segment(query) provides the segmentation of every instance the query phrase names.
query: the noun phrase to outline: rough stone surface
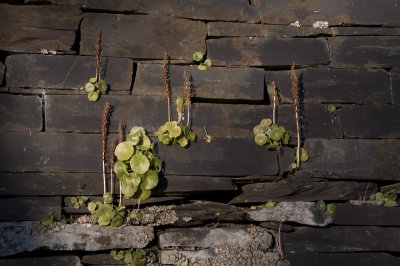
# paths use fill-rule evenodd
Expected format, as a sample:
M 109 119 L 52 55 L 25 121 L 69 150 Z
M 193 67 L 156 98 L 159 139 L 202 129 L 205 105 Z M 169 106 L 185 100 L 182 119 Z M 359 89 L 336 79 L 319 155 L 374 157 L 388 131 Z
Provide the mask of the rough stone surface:
M 185 266 L 189 263 L 194 266 L 221 265 L 230 265 L 234 266 L 251 265 L 257 265 L 272 266 L 277 265 L 279 258 L 279 254 L 276 252 L 264 252 L 257 250 L 253 250 L 236 247 L 231 247 L 228 245 L 222 245 L 219 249 L 212 250 L 189 251 L 187 250 L 162 250 L 160 253 L 160 257 L 161 263 L 170 265 Z
M 333 28 L 328 28 L 332 30 L 334 36 L 372 36 L 370 35 L 377 36 L 399 36 L 400 34 L 400 28 L 394 28 L 374 27 L 331 27 Z
M 2 61 L 1 63 L 0 61 L 0 86 L 3 84 L 5 71 L 5 66 Z
M 395 0 L 379 2 L 372 0 L 359 1 L 353 2 L 337 0 L 302 1 L 292 0 L 273 0 L 271 1 L 264 1 L 260 2 L 259 7 L 261 10 L 261 15 L 262 23 L 271 24 L 289 24 L 297 20 L 303 25 L 312 25 L 316 21 L 326 21 L 331 25 L 379 25 L 396 26 L 400 25 L 398 18 L 400 10 L 399 1 Z
M 357 226 L 329 226 L 331 227 L 323 228 L 299 227 L 293 232 L 283 234 L 283 239 L 285 254 L 291 254 L 321 252 L 363 252 L 382 251 L 386 252 L 390 251 L 397 252 L 400 248 L 400 228 L 396 227 Z
M 242 187 L 243 193 L 229 202 L 234 204 L 241 203 L 256 203 L 261 204 L 267 202 L 268 200 L 279 201 L 310 201 L 327 200 L 338 201 L 355 199 L 367 196 L 378 191 L 378 185 L 371 183 L 364 183 L 348 181 L 310 182 L 295 182 L 282 181 L 278 182 L 272 182 L 248 184 Z
M 373 36 L 361 36 L 356 38 L 348 37 L 338 37 L 330 39 L 329 43 L 332 59 L 331 66 L 337 68 L 385 68 L 400 67 L 400 48 L 398 44 L 400 41 L 400 36 L 383 36 L 379 37 Z
M 319 210 L 314 202 L 280 202 L 273 208 L 263 208 L 259 210 L 247 212 L 248 219 L 254 221 L 293 222 L 306 225 L 323 227 L 329 225 L 333 221 L 332 217 L 327 214 L 326 212 Z
M 254 24 L 233 23 L 217 22 L 211 22 L 207 23 L 208 31 L 208 36 L 213 37 L 256 37 L 279 38 L 306 37 L 309 37 L 321 35 L 332 35 L 333 33 L 331 28 L 325 29 L 318 29 L 310 27 L 299 27 L 299 28 L 288 25 L 276 25 Z
M 190 249 L 193 248 L 201 249 L 214 248 L 225 244 L 228 245 L 244 247 L 250 245 L 262 245 L 267 250 L 272 243 L 272 235 L 264 228 L 253 226 L 244 229 L 231 227 L 213 229 L 204 227 L 192 228 L 175 228 L 169 229 L 159 234 L 159 246 L 161 249 L 178 248 Z
M 58 219 L 60 218 L 61 214 L 61 197 L 14 197 L 10 198 L 0 198 L 0 210 L 2 214 L 0 218 L 0 221 L 39 221 L 43 218 L 47 216 L 51 213 Z
M 199 20 L 223 20 L 230 21 L 253 22 L 260 22 L 259 14 L 255 7 L 251 6 L 247 0 L 232 0 L 228 1 L 214 0 L 209 0 L 205 1 L 201 0 L 173 1 L 175 0 L 147 1 L 132 1 L 114 0 L 112 3 L 106 0 L 51 0 L 52 3 L 59 5 L 70 5 L 79 6 L 92 9 L 145 13 L 156 15 L 167 15 L 175 17 L 180 17 Z
M 0 131 L 42 131 L 42 99 L 38 96 L 27 96 L 6 94 L 2 94 L 0 98 Z
M 101 29 L 102 35 L 102 47 L 104 56 L 121 57 L 126 57 L 138 59 L 162 59 L 165 51 L 172 59 L 180 59 L 188 62 L 192 62 L 192 55 L 194 51 L 200 51 L 205 52 L 205 44 L 204 40 L 207 33 L 205 23 L 197 21 L 193 21 L 170 17 L 137 15 L 98 14 L 88 13 L 84 15 L 84 17 L 81 28 L 81 54 L 88 55 L 92 55 L 95 53 L 94 46 L 98 31 Z
M 393 103 L 397 105 L 400 105 L 400 75 L 398 76 L 392 76 L 391 79 L 392 91 Z
M 186 69 L 190 78 L 194 91 L 194 98 L 234 100 L 258 100 L 260 101 L 264 99 L 263 71 L 259 69 L 245 68 L 230 68 L 212 67 L 204 71 L 199 70 L 197 66 L 185 67 L 173 65 L 169 67 L 170 79 L 170 83 L 173 95 L 182 95 L 183 77 L 184 69 Z M 135 95 L 155 95 L 164 96 L 162 70 L 161 65 L 155 64 L 138 64 L 135 82 L 132 93 Z
M 95 61 L 94 57 L 73 56 L 67 55 L 62 56 L 42 55 L 30 55 L 25 54 L 21 55 L 14 55 L 7 57 L 6 61 L 7 71 L 7 87 L 32 87 L 62 89 L 77 89 L 85 85 L 91 77 L 95 76 Z M 110 58 L 102 58 L 102 59 L 103 68 L 101 72 L 101 77 L 106 80 L 110 91 L 129 91 L 131 86 L 133 63 L 130 59 Z
M 369 103 L 378 103 L 382 104 L 391 102 L 389 80 L 386 71 L 373 69 L 342 69 L 320 68 L 306 68 L 304 69 L 296 70 L 296 74 L 299 80 L 299 85 L 303 93 L 303 101 L 306 103 L 318 102 L 333 103 L 358 103 L 362 104 Z M 282 102 L 293 102 L 293 98 L 291 93 L 290 76 L 290 71 L 267 71 L 264 77 L 268 86 L 273 80 L 277 86 Z
M 0 243 L 1 250 L 0 255 L 5 256 L 17 254 L 26 251 L 32 251 L 37 249 L 46 247 L 47 249 L 60 251 L 77 250 L 91 251 L 115 249 L 142 248 L 146 246 L 154 237 L 152 227 L 142 226 L 108 227 L 104 227 L 97 225 L 54 224 L 47 226 L 42 225 L 38 222 L 21 222 L 7 223 L 0 223 L 0 232 L 2 236 Z
M 400 108 L 392 106 L 347 106 L 340 110 L 339 116 L 343 126 L 344 136 L 351 138 L 400 138 L 400 119 L 399 121 Z M 362 123 L 362 127 L 358 126 Z M 357 120 L 357 123 L 353 122 Z
M 27 52 L 40 53 L 42 49 L 52 50 L 61 53 L 71 53 L 75 42 L 75 34 L 81 19 L 81 12 L 80 8 L 70 7 L 44 6 L 24 6 L 0 4 L 0 17 L 2 18 L 0 22 L 0 50 L 16 52 Z
M 341 225 L 360 225 L 389 226 L 400 226 L 400 222 L 398 218 L 400 215 L 400 208 L 396 207 L 391 208 L 380 206 L 381 207 L 361 206 L 354 206 L 345 204 L 337 205 L 335 209 L 334 224 Z
M 59 256 L 39 257 L 23 258 L 5 259 L 1 259 L 0 262 L 0 266 L 20 266 L 24 265 L 37 266 L 49 265 L 47 266 L 82 266 L 81 262 L 78 256 L 68 255 L 64 255 L 66 256 Z
M 234 38 L 211 39 L 207 40 L 207 46 L 208 54 L 212 59 L 213 65 L 222 66 L 233 66 L 237 65 L 258 66 L 290 66 L 293 62 L 297 65 L 314 64 L 323 64 L 330 61 L 328 48 L 326 40 L 321 38 L 307 38 L 285 39 L 274 39 L 253 37 L 249 38 L 240 37 Z
M 399 162 L 400 158 L 399 147 L 400 149 L 400 141 L 396 139 L 390 140 L 343 139 L 341 140 L 307 139 L 305 142 L 305 147 L 309 152 L 309 160 L 302 164 L 302 169 L 294 174 L 300 176 L 331 178 L 354 179 L 387 180 L 398 180 L 400 168 Z

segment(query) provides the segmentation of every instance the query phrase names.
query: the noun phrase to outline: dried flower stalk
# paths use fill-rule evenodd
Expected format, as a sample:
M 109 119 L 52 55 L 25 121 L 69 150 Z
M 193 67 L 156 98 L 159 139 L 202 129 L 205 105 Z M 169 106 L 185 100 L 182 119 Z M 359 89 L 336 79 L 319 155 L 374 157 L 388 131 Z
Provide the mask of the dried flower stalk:
M 169 65 L 169 57 L 165 51 L 164 55 L 162 69 L 163 74 L 164 90 L 164 94 L 167 101 L 168 115 L 168 121 L 171 121 L 171 113 L 170 109 L 171 101 L 171 91 L 170 84 Z
M 96 41 L 95 49 L 96 67 L 96 81 L 99 81 L 101 78 L 100 74 L 101 70 L 101 56 L 102 52 L 101 43 L 101 30 L 99 30 Z
M 103 110 L 101 124 L 102 147 L 102 159 L 103 173 L 103 177 L 104 195 L 107 191 L 106 190 L 106 157 L 105 159 L 107 144 L 107 137 L 108 121 L 110 106 L 108 102 L 107 101 L 104 105 Z
M 115 162 L 115 156 L 114 152 L 116 147 L 116 140 L 114 136 L 110 144 L 110 173 L 111 181 L 110 188 L 112 195 L 114 192 L 114 187 L 113 170 Z
M 190 118 L 191 100 L 191 85 L 187 71 L 185 68 L 183 76 L 184 84 L 184 90 L 183 95 L 184 93 L 184 105 L 187 110 L 187 125 L 189 128 L 190 124 Z
M 291 85 L 291 92 L 293 97 L 294 103 L 294 110 L 296 123 L 297 139 L 296 160 L 296 168 L 299 168 L 300 164 L 300 118 L 299 111 L 300 107 L 299 102 L 298 79 L 296 74 L 295 71 L 295 67 L 294 62 L 291 67 L 290 75 Z
M 276 85 L 274 81 L 272 81 L 271 88 L 272 86 L 273 100 L 273 124 L 276 124 L 276 104 L 277 96 Z

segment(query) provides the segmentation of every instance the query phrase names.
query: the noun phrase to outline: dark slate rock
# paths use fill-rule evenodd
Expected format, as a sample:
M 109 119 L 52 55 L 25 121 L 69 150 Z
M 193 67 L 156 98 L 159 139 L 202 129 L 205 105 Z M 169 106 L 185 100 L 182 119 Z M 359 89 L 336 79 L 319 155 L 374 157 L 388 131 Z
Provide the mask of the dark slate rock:
M 207 144 L 203 142 L 199 142 L 192 144 L 189 148 L 184 149 L 176 145 L 172 146 L 159 145 L 159 152 L 160 156 L 165 162 L 165 170 L 167 174 L 186 175 L 204 175 L 227 176 L 260 175 L 274 175 L 278 173 L 278 169 L 276 153 L 272 152 L 266 152 L 265 148 L 257 146 L 252 139 L 229 139 L 215 138 L 211 144 Z
M 304 104 L 301 112 L 302 118 L 301 138 L 342 138 L 342 127 L 339 119 L 337 119 L 337 115 L 330 113 L 327 109 L 326 105 L 316 104 Z M 295 140 L 296 134 L 296 125 L 295 120 L 294 109 L 293 105 L 278 105 L 277 122 L 278 124 L 285 127 L 291 134 L 291 142 Z M 340 113 L 341 109 L 336 112 Z
M 193 21 L 170 17 L 138 15 L 99 14 L 91 13 L 86 13 L 84 17 L 81 28 L 81 53 L 85 55 L 93 55 L 95 52 L 94 46 L 98 31 L 101 29 L 102 35 L 102 47 L 104 56 L 122 57 L 126 57 L 138 59 L 162 59 L 165 51 L 172 59 L 180 59 L 191 63 L 193 52 L 206 50 L 204 41 L 207 33 L 205 23 L 198 21 Z
M 234 0 L 226 1 L 216 0 L 206 1 L 198 0 L 176 1 L 172 0 L 152 1 L 131 1 L 115 0 L 112 2 L 105 0 L 51 0 L 52 4 L 63 5 L 69 5 L 80 6 L 85 8 L 116 11 L 133 12 L 144 13 L 158 15 L 166 15 L 170 16 L 201 20 L 220 20 L 229 21 L 252 22 L 252 23 L 260 21 L 259 15 L 256 9 L 250 5 L 247 0 Z
M 183 77 L 184 69 L 186 69 L 190 78 L 192 79 L 191 83 L 195 90 L 195 98 L 234 100 L 264 100 L 263 72 L 261 69 L 243 68 L 232 68 L 212 67 L 205 71 L 201 71 L 195 66 L 188 67 L 176 66 L 173 65 L 169 68 L 171 89 L 174 95 L 182 95 Z M 133 91 L 133 95 L 157 95 L 164 96 L 162 70 L 161 65 L 155 64 L 138 64 L 136 76 Z
M 87 265 L 110 265 L 108 266 L 115 265 L 125 265 L 127 264 L 122 261 L 118 261 L 113 258 L 109 253 L 105 254 L 88 254 L 83 256 L 82 259 L 82 263 L 86 264 Z
M 85 85 L 88 80 L 95 75 L 95 57 L 72 56 L 68 55 L 60 56 L 36 55 L 13 55 L 6 58 L 7 74 L 7 87 L 32 87 L 62 89 L 77 89 Z M 130 59 L 110 58 L 102 58 L 103 65 L 102 76 L 109 85 L 111 91 L 129 91 L 131 84 L 133 67 L 133 63 Z
M 387 226 L 400 226 L 400 222 L 398 218 L 400 215 L 400 208 L 392 207 L 394 208 L 384 207 L 358 206 L 349 205 L 345 204 L 341 204 L 336 206 L 334 220 L 334 224 L 341 225 L 364 225 Z
M 398 28 L 393 28 L 373 27 L 332 27 L 334 28 L 330 28 L 335 36 L 372 36 L 370 35 L 377 36 L 399 36 L 400 34 L 400 29 Z
M 398 76 L 392 76 L 391 79 L 392 91 L 393 103 L 397 105 L 400 105 L 400 75 Z
M 27 52 L 40 53 L 41 49 L 54 50 L 58 52 L 71 52 L 75 41 L 75 34 L 81 19 L 81 12 L 80 8 L 70 7 L 42 6 L 22 6 L 1 4 L 0 9 L 0 17 L 2 18 L 0 22 L 0 49 L 15 52 Z
M 51 213 L 58 219 L 60 218 L 61 214 L 61 205 L 62 207 L 61 197 L 13 197 L 9 198 L 0 198 L 0 210 L 2 214 L 0 217 L 0 221 L 39 221 L 43 218 L 47 216 Z
M 5 71 L 5 66 L 2 61 L 1 63 L 0 61 L 0 87 L 3 83 Z
M 36 266 L 50 265 L 65 266 L 80 266 L 82 265 L 80 260 L 78 256 L 68 255 L 64 255 L 66 256 L 59 256 L 41 257 L 21 258 L 5 259 L 1 259 L 0 262 L 0 266 L 21 266 L 25 265 Z M 110 255 L 107 256 L 111 257 Z
M 100 132 L 101 128 L 102 111 L 106 101 L 113 107 L 110 120 L 109 129 L 112 133 L 117 131 L 119 121 L 124 121 L 128 130 L 133 126 L 140 126 L 144 127 L 151 132 L 155 132 L 167 117 L 166 104 L 162 98 L 149 96 L 145 97 L 142 96 L 134 97 L 124 95 L 102 96 L 100 100 L 95 104 L 89 102 L 86 96 L 68 95 L 46 95 L 46 130 L 50 131 L 67 132 L 73 131 L 84 132 Z M 84 112 L 79 110 L 85 110 Z
M 377 192 L 378 188 L 376 184 L 366 183 L 361 183 L 349 181 L 311 182 L 293 182 L 282 181 L 278 182 L 274 182 L 249 184 L 242 187 L 243 193 L 229 202 L 233 204 L 242 203 L 247 203 L 251 204 L 258 203 L 264 203 L 270 200 L 279 201 L 307 201 L 330 200 L 334 201 L 355 199 L 365 194 L 369 195 L 373 193 Z
M 388 140 L 347 139 L 333 139 L 329 140 L 319 139 L 307 139 L 305 142 L 305 147 L 309 152 L 309 160 L 303 163 L 300 171 L 296 171 L 295 175 L 311 177 L 339 178 L 344 179 L 360 179 L 383 180 L 399 180 L 400 163 L 398 163 L 400 159 L 400 141 L 396 139 Z
M 54 132 L 100 132 L 100 127 L 103 104 L 107 101 L 115 107 L 112 113 L 110 121 L 110 131 L 116 132 L 119 121 L 124 120 L 129 130 L 133 126 L 143 126 L 150 132 L 155 132 L 167 119 L 167 113 L 166 102 L 163 97 L 153 96 L 103 96 L 95 106 L 87 100 L 86 96 L 68 95 L 46 95 L 46 130 Z M 258 105 L 248 105 L 244 104 L 240 105 L 226 104 L 202 103 L 195 103 L 192 109 L 191 122 L 193 129 L 198 136 L 200 142 L 205 137 L 204 128 L 205 126 L 208 133 L 216 137 L 230 137 L 234 138 L 245 137 L 253 138 L 252 128 L 257 124 L 259 124 L 262 118 L 270 117 L 271 110 L 268 106 Z M 174 108 L 172 108 L 172 118 L 176 119 Z M 71 112 L 71 110 L 85 110 L 85 112 Z
M 59 134 L 35 132 L 30 133 L 8 132 L 0 133 L 0 145 L 2 148 L 0 151 L 0 171 L 15 171 L 19 172 L 30 171 L 55 172 L 101 172 L 101 137 L 99 134 L 95 135 L 89 134 Z
M 399 121 L 400 108 L 393 106 L 345 106 L 338 114 L 342 123 L 345 137 L 356 138 L 400 138 L 400 119 Z
M 400 67 L 400 49 L 398 45 L 400 41 L 400 36 L 361 36 L 356 38 L 350 37 L 336 37 L 329 40 L 329 42 L 332 60 L 331 65 L 337 68 L 356 68 L 360 67 L 371 68 L 385 68 Z
M 9 133 L 5 132 L 0 134 L 0 159 L 0 171 L 19 171 L 66 172 L 101 172 L 101 134 L 44 133 Z M 166 174 L 181 175 L 241 176 L 246 175 L 275 175 L 278 170 L 276 153 L 266 153 L 264 149 L 254 144 L 253 140 L 241 139 L 215 139 L 211 145 L 201 141 L 193 144 L 187 150 L 178 146 L 169 146 L 159 145 L 159 153 L 166 166 Z
M 361 69 L 341 69 L 319 68 L 307 68 L 296 70 L 296 74 L 299 80 L 299 84 L 304 94 L 303 100 L 305 103 L 314 102 L 337 103 L 390 103 L 391 99 L 389 82 L 387 73 L 383 70 Z M 290 71 L 267 71 L 265 75 L 266 84 L 270 84 L 273 80 L 279 90 L 282 101 L 287 102 L 293 102 L 291 91 L 290 76 Z
M 330 61 L 328 48 L 326 40 L 321 38 L 303 39 L 299 38 L 293 39 L 271 39 L 254 37 L 250 38 L 239 37 L 233 38 L 211 39 L 207 40 L 207 48 L 209 56 L 212 60 L 213 65 L 222 66 L 240 65 L 257 66 L 290 66 L 293 62 L 297 65 L 314 64 L 322 64 Z
M 309 253 L 287 254 L 285 255 L 286 259 L 290 261 L 290 266 L 305 266 L 314 265 L 335 266 L 340 265 L 345 266 L 356 265 L 360 266 L 381 265 L 387 265 L 387 266 L 400 264 L 400 258 L 386 253 L 358 252 L 354 252 L 352 253 Z
M 382 3 L 372 0 L 358 1 L 354 2 L 335 0 L 304 1 L 288 0 L 273 0 L 271 1 L 264 1 L 260 4 L 262 23 L 271 24 L 288 24 L 298 20 L 304 25 L 312 25 L 316 21 L 327 21 L 331 25 L 351 24 L 366 25 L 391 25 L 389 26 L 399 25 L 398 14 L 400 13 L 399 0 L 385 1 Z
M 0 131 L 42 131 L 42 99 L 38 96 L 27 96 L 6 94 L 2 94 L 0 98 Z
M 400 248 L 400 228 L 392 227 L 355 226 L 332 226 L 327 228 L 321 228 L 299 227 L 293 232 L 283 234 L 283 238 L 285 254 L 291 254 L 321 252 L 351 252 L 374 251 L 390 251 L 397 252 Z
M 207 22 L 208 32 L 208 36 L 213 37 L 256 37 L 279 38 L 306 37 L 309 37 L 321 35 L 332 35 L 333 33 L 331 28 L 325 29 L 319 29 L 308 27 L 301 27 L 299 28 L 288 25 L 276 25 L 254 24 L 235 23 L 217 22 Z

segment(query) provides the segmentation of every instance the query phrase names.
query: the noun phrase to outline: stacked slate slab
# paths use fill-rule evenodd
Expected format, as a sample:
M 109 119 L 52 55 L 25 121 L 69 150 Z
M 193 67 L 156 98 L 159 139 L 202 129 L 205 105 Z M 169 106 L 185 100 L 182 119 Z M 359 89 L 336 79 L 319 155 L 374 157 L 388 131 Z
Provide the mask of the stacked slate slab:
M 113 1 L 99 0 L 27 0 L 0 2 L 0 236 L 0 265 L 124 265 L 108 255 L 112 249 L 142 248 L 163 265 L 392 265 L 400 265 L 399 207 L 384 207 L 384 202 L 368 201 L 370 195 L 379 192 L 400 194 L 400 0 L 343 1 L 339 0 L 206 0 Z M 124 199 L 127 208 L 139 208 L 143 215 L 137 223 L 118 228 L 100 227 L 92 223 L 87 207 L 73 208 L 71 197 L 83 195 L 100 201 L 103 193 L 101 150 L 101 123 L 103 106 L 107 101 L 111 106 L 108 140 L 117 139 L 118 125 L 123 120 L 128 131 L 134 126 L 144 126 L 156 143 L 154 134 L 168 119 L 163 77 L 164 52 L 169 55 L 169 81 L 172 97 L 172 119 L 176 121 L 175 98 L 183 94 L 184 72 L 188 74 L 193 92 L 190 124 L 198 139 L 187 148 L 157 143 L 157 151 L 163 162 L 163 172 L 151 198 L 143 201 Z M 263 118 L 272 118 L 274 112 L 278 122 L 292 135 L 288 145 L 274 151 L 255 145 L 253 129 Z M 294 172 L 290 165 L 295 160 L 296 129 L 290 73 L 293 64 L 299 81 L 301 117 L 301 145 L 308 150 L 309 159 Z M 102 37 L 102 67 L 99 72 L 109 86 L 96 102 L 90 102 L 82 88 L 88 80 L 96 75 L 95 43 L 99 30 Z M 207 70 L 200 70 L 191 56 L 199 50 L 213 63 Z M 315 203 L 320 200 L 337 205 L 333 214 L 318 208 Z M 48 226 L 40 222 L 51 214 L 58 221 Z M 273 82 L 278 92 L 274 109 Z M 206 143 L 206 133 L 215 137 L 211 143 Z M 120 194 L 117 181 L 113 193 Z M 64 217 L 70 222 L 63 225 Z

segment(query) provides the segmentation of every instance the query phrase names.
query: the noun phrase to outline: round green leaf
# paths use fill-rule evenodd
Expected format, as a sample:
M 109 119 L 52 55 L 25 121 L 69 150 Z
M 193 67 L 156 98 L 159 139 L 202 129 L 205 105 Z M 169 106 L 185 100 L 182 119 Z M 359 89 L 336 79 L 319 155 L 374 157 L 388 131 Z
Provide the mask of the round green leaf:
M 274 201 L 270 200 L 265 204 L 266 209 L 267 208 L 274 208 L 276 204 Z
M 378 200 L 384 200 L 384 198 L 385 198 L 383 193 L 381 192 L 377 192 L 375 195 L 375 199 Z
M 151 195 L 151 191 L 150 190 L 142 189 L 142 188 L 137 191 L 140 193 L 137 193 L 137 198 L 135 194 L 135 198 L 139 199 L 140 200 L 144 200 L 148 199 Z
M 263 128 L 259 125 L 258 125 L 254 127 L 253 130 L 254 135 L 261 134 L 265 133 L 263 132 Z
M 269 144 L 268 147 L 269 150 L 276 150 L 279 146 L 279 142 L 275 142 L 274 140 L 274 142 Z
M 318 202 L 317 200 L 316 206 L 317 208 L 323 211 L 325 211 L 327 207 L 325 202 L 323 200 L 319 200 Z
M 97 84 L 99 88 L 100 92 L 105 93 L 107 89 L 107 83 L 103 80 L 99 80 Z
M 175 138 L 179 137 L 181 135 L 182 131 L 180 127 L 178 126 L 177 126 L 173 128 L 169 131 L 172 137 Z
M 161 171 L 162 163 L 162 162 L 158 157 L 154 157 L 152 160 L 152 166 L 159 172 Z
M 93 84 L 89 82 L 87 83 L 86 83 L 85 87 L 85 91 L 88 92 L 92 92 L 96 89 L 95 88 L 94 84 Z
M 164 134 L 162 135 L 161 136 L 161 140 L 160 140 L 163 144 L 168 145 L 170 144 L 172 140 L 170 136 L 168 135 L 170 134 Z
M 281 129 L 279 128 L 276 128 L 272 129 L 269 135 L 270 138 L 275 141 L 280 141 L 283 136 L 283 133 Z
M 99 96 L 99 95 L 96 91 L 92 91 L 88 93 L 88 97 L 89 101 L 90 101 L 94 102 L 98 100 Z
M 132 127 L 132 128 L 130 132 L 130 134 L 134 135 L 139 136 L 145 135 L 146 133 L 145 129 L 143 127 L 136 126 Z
M 336 205 L 335 203 L 330 203 L 328 204 L 327 205 L 327 210 L 326 210 L 328 214 L 333 215 L 335 211 Z
M 333 104 L 329 104 L 327 108 L 329 112 L 334 113 L 337 109 L 335 105 Z
M 130 172 L 130 177 L 127 181 L 127 184 L 131 185 L 135 187 L 136 187 L 140 184 L 141 180 L 141 179 L 140 175 L 134 172 L 132 172 L 131 174 Z
M 206 138 L 206 143 L 211 143 L 213 141 L 214 137 L 212 135 L 208 135 L 207 133 Z
M 257 134 L 255 137 L 255 141 L 257 145 L 262 146 L 266 144 L 268 140 L 268 137 L 264 134 Z
M 302 153 L 300 157 L 300 160 L 304 162 L 308 160 L 309 158 L 308 154 L 306 153 Z
M 150 149 L 151 147 L 151 142 L 150 138 L 146 135 L 143 135 L 141 143 L 138 147 L 140 150 L 145 151 Z
M 133 255 L 130 253 L 126 253 L 124 258 L 124 262 L 129 265 L 132 265 L 133 259 Z
M 188 141 L 185 137 L 181 137 L 178 141 L 179 145 L 182 147 L 186 147 L 187 146 L 189 142 Z
M 113 201 L 113 197 L 111 193 L 112 192 L 105 192 L 107 193 L 103 194 L 103 199 L 104 203 L 111 204 Z
M 95 77 L 93 77 L 89 79 L 89 82 L 93 84 L 97 81 L 97 78 Z
M 212 63 L 211 65 L 211 59 L 207 59 L 204 61 L 204 65 L 205 64 L 207 68 L 211 67 Z
M 201 63 L 198 65 L 198 69 L 203 71 L 207 70 L 207 65 L 203 63 Z
M 204 56 L 202 52 L 198 51 L 192 54 L 194 55 L 192 56 L 194 61 L 197 62 L 198 62 L 202 61 L 203 57 Z
M 194 142 L 196 138 L 196 133 L 195 135 L 194 131 L 190 131 L 186 136 L 186 138 L 187 138 L 189 142 Z
M 144 177 L 143 184 L 142 182 L 141 188 L 145 189 L 146 190 L 150 190 L 157 186 L 159 180 L 158 176 L 158 172 L 154 170 L 151 170 L 147 171 Z
M 262 119 L 261 123 L 260 121 L 260 126 L 264 128 L 266 127 L 270 127 L 268 126 L 272 125 L 272 120 L 268 118 L 269 119 Z
M 116 227 L 122 226 L 123 222 L 123 217 L 120 215 L 116 215 L 111 221 L 111 226 Z
M 87 207 L 89 212 L 92 214 L 96 211 L 97 206 L 96 203 L 92 202 L 91 201 L 88 205 L 88 207 Z
M 131 157 L 130 163 L 131 169 L 135 172 L 139 174 L 143 174 L 149 169 L 150 165 L 150 163 L 147 157 L 144 155 L 140 153 L 138 153 Z
M 117 157 L 117 159 L 122 161 L 129 160 L 133 154 L 134 152 L 134 148 L 130 142 L 129 141 L 125 141 L 123 142 L 122 142 L 117 145 L 114 153 Z
M 133 196 L 136 192 L 138 188 L 128 184 L 122 183 L 122 185 L 121 190 L 124 195 L 126 198 L 130 198 L 133 197 Z
M 295 163 L 291 163 L 291 165 L 290 165 L 292 169 L 296 169 L 297 168 L 297 164 Z
M 141 138 L 141 136 L 132 134 L 131 132 L 127 137 L 126 140 L 131 142 L 132 145 L 136 145 L 140 142 Z
M 287 132 L 286 131 L 283 135 L 282 141 L 284 145 L 288 145 L 288 144 L 290 140 L 290 134 Z

